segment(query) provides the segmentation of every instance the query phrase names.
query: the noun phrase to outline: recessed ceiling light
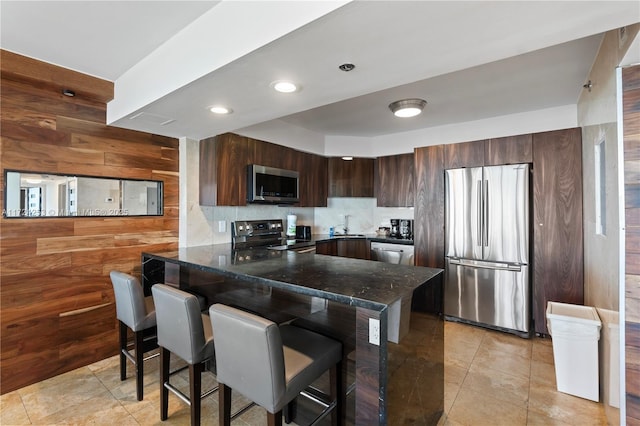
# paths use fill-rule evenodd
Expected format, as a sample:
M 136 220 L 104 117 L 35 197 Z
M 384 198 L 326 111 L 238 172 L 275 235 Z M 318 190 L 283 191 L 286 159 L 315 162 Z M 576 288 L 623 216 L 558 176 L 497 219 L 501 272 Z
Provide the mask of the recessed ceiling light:
M 408 99 L 396 101 L 388 105 L 390 109 L 394 114 L 395 116 L 404 118 L 416 116 L 420 114 L 427 103 L 424 99 L 417 99 Z
M 74 97 L 76 95 L 74 91 L 70 89 L 63 89 L 62 92 L 63 95 L 70 97 Z
M 272 87 L 277 91 L 283 93 L 291 93 L 301 90 L 299 89 L 301 88 L 294 83 L 289 81 L 279 80 L 281 81 L 276 81 L 272 83 Z
M 233 110 L 227 107 L 221 106 L 213 106 L 209 108 L 212 113 L 217 114 L 223 115 L 225 114 L 229 114 L 233 112 Z

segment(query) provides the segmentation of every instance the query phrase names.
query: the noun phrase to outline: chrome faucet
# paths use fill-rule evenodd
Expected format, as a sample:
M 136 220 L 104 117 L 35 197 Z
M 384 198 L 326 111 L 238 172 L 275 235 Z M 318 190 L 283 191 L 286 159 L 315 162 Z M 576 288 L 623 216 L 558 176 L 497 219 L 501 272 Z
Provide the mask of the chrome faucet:
M 348 215 L 345 214 L 344 216 L 343 229 L 343 234 L 346 235 L 348 234 Z

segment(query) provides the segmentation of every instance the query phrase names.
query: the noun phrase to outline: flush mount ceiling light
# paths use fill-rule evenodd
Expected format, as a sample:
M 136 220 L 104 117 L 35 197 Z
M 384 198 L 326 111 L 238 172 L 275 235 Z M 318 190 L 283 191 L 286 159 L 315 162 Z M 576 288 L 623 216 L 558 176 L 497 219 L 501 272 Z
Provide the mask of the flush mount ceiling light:
M 395 116 L 404 118 L 408 117 L 412 117 L 420 114 L 427 103 L 425 100 L 421 99 L 413 98 L 415 99 L 407 99 L 396 101 L 388 105 Z
M 208 109 L 212 112 L 212 113 L 221 115 L 233 113 L 233 110 L 227 107 L 223 106 L 213 106 Z
M 271 85 L 274 89 L 275 90 L 282 93 L 292 93 L 300 90 L 300 87 L 295 84 L 295 83 L 288 81 L 283 80 L 279 80 L 272 83 Z
M 346 161 L 352 161 L 353 159 L 353 157 L 351 156 L 343 156 L 342 159 Z

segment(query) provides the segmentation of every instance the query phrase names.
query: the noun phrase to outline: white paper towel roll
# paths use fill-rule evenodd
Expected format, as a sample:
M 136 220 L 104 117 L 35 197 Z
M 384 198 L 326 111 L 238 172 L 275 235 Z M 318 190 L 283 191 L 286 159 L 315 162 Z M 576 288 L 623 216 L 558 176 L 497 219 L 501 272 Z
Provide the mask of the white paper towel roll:
M 297 216 L 292 214 L 288 214 L 290 215 L 287 215 L 287 228 L 286 235 L 289 236 L 295 236 L 296 234 L 296 226 Z

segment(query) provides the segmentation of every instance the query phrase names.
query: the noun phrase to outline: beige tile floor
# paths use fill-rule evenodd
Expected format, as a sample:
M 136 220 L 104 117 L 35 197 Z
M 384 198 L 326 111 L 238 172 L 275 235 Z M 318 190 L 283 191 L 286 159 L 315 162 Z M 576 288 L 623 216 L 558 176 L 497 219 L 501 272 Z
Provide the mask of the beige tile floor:
M 446 322 L 445 327 L 445 416 L 440 423 L 446 425 L 593 425 L 606 424 L 603 405 L 556 391 L 551 340 L 545 339 L 523 339 L 506 334 L 461 324 Z M 109 425 L 189 425 L 189 407 L 170 394 L 169 420 L 160 423 L 157 358 L 146 363 L 144 401 L 138 402 L 135 397 L 135 380 L 131 377 L 122 383 L 119 379 L 118 357 L 116 356 L 4 395 L 0 398 L 0 425 L 104 424 Z M 265 411 L 258 407 L 254 407 L 234 421 L 234 425 L 266 425 Z M 203 425 L 217 424 L 217 399 L 214 395 L 203 400 Z M 172 378 L 172 382 L 184 390 L 188 389 L 187 374 L 183 372 Z M 216 383 L 212 375 L 205 374 L 203 388 L 207 389 Z M 240 398 L 234 398 L 234 411 L 245 403 Z M 388 425 L 395 425 L 391 418 Z

